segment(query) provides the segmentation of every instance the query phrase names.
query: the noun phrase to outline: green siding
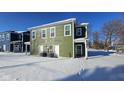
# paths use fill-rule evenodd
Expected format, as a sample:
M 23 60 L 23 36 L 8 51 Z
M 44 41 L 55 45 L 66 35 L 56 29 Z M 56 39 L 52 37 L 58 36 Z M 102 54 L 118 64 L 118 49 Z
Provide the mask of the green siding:
M 36 54 L 38 55 L 39 54 L 39 50 L 38 46 L 41 45 L 45 45 L 43 46 L 48 45 L 54 45 L 52 46 L 57 45 L 59 45 L 59 51 L 60 49 L 59 54 L 60 52 L 59 56 L 62 57 L 72 57 L 73 55 L 73 32 L 71 32 L 71 36 L 68 36 L 64 37 L 64 25 L 69 24 L 71 24 L 72 27 L 70 28 L 73 29 L 75 28 L 72 26 L 73 24 L 71 21 L 70 23 L 60 24 L 52 26 L 49 26 L 52 27 L 56 27 L 56 37 L 54 38 L 50 38 L 50 32 L 47 32 L 47 38 L 45 39 L 41 39 L 41 29 L 48 28 L 50 28 L 48 27 L 47 27 L 35 29 L 36 31 L 36 39 L 31 41 L 31 54 L 37 55 Z M 32 31 L 34 31 L 33 29 Z

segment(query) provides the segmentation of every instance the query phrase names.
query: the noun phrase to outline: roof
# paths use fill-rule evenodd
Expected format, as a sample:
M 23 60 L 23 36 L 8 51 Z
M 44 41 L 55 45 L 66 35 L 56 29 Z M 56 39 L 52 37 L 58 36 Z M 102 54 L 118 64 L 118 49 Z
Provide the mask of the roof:
M 26 42 L 23 44 L 27 45 L 30 45 L 30 42 Z
M 27 31 L 17 31 L 15 32 L 22 33 Z
M 9 30 L 7 31 L 0 31 L 0 33 L 7 33 L 16 32 L 12 30 L 13 31 Z
M 86 26 L 90 23 L 82 23 L 79 25 L 86 25 Z
M 78 38 L 73 40 L 75 41 L 73 42 L 79 43 L 80 42 L 84 42 L 88 39 L 84 38 Z
M 46 24 L 33 27 L 28 28 L 29 30 L 42 27 L 50 26 L 63 23 L 69 22 L 73 22 L 76 21 L 76 18 L 72 18 L 68 19 L 59 21 Z

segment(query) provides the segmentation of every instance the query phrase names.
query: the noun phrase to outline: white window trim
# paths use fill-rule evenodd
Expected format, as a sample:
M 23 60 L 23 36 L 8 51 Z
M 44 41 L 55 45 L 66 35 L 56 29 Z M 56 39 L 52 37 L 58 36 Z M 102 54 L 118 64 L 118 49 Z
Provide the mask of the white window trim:
M 36 38 L 36 32 L 37 31 L 32 31 L 31 36 L 32 40 L 35 40 Z M 33 38 L 33 32 L 35 33 L 35 38 Z
M 64 25 L 64 36 L 71 36 L 71 31 L 72 33 L 71 29 L 72 31 L 71 26 L 71 24 L 68 24 Z M 70 26 L 70 35 L 66 35 L 66 31 L 65 28 L 66 26 Z
M 41 39 L 46 39 L 47 37 L 47 29 L 45 28 L 46 29 L 41 29 Z M 42 31 L 45 30 L 45 32 L 46 36 L 44 37 L 43 38 Z
M 81 36 L 82 34 L 82 29 L 79 35 L 78 33 L 80 32 L 76 31 L 76 36 Z M 80 29 L 82 28 L 78 28 L 76 29 Z
M 50 28 L 50 38 L 55 38 L 56 36 L 56 27 L 51 27 Z M 52 30 L 54 28 L 54 36 L 55 37 L 51 36 L 51 28 Z

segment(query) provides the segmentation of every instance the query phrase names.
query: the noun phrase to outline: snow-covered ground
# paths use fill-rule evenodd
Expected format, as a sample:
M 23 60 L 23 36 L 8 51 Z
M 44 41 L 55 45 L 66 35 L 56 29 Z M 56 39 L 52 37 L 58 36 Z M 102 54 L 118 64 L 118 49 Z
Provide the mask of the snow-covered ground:
M 85 62 L 83 58 L 78 58 L 74 59 L 72 58 L 68 59 L 62 58 L 50 58 L 35 56 L 29 56 L 22 53 L 0 53 L 0 80 L 35 80 L 33 81 L 40 80 L 124 80 L 124 55 L 118 55 L 111 51 L 112 52 L 106 52 L 103 50 L 91 50 L 90 49 L 88 61 L 87 59 Z M 81 67 L 83 68 L 81 71 Z

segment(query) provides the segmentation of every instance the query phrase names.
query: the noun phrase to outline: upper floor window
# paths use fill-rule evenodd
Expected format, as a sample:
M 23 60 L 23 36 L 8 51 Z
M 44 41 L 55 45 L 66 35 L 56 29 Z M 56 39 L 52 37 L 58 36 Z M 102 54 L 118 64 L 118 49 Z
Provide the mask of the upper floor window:
M 33 40 L 36 39 L 36 32 L 32 32 L 32 38 Z
M 5 35 L 3 33 L 2 35 L 2 41 L 6 40 L 5 39 Z
M 56 34 L 55 27 L 51 27 L 50 30 L 50 38 L 55 38 Z
M 64 25 L 64 36 L 71 36 L 71 24 L 66 24 L 68 25 Z
M 0 42 L 1 40 L 1 34 L 0 36 Z
M 45 39 L 47 35 L 47 30 L 46 29 L 42 29 L 41 32 L 41 38 L 44 38 Z
M 77 28 L 76 31 L 76 36 L 81 36 L 82 34 L 82 28 Z
M 6 34 L 6 40 L 9 40 L 10 36 L 9 34 L 10 33 Z

